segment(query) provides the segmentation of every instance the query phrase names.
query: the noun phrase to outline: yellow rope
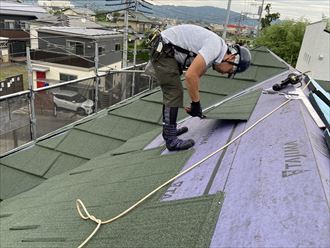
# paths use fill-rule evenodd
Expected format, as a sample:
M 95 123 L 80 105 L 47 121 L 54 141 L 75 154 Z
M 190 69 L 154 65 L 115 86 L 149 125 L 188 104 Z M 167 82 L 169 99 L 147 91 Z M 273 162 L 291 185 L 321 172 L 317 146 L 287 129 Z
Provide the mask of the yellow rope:
M 82 248 L 95 234 L 98 230 L 102 224 L 108 224 L 116 220 L 125 215 L 131 211 L 162 188 L 193 169 L 207 160 L 233 143 L 252 129 L 262 121 L 268 117 L 282 107 L 288 103 L 292 100 L 292 98 L 287 100 L 283 103 L 261 118 L 248 128 L 223 146 L 210 154 L 175 176 L 159 186 L 130 207 L 121 213 L 114 217 L 105 221 L 98 219 L 94 216 L 89 214 L 89 213 L 82 201 L 79 199 L 76 200 L 76 204 L 77 210 L 82 219 L 88 220 L 89 219 L 97 223 L 97 225 L 93 232 L 88 236 L 82 244 L 77 247 Z M 310 81 L 304 86 L 303 90 L 309 85 Z M 84 214 L 83 214 L 80 207 L 82 207 Z

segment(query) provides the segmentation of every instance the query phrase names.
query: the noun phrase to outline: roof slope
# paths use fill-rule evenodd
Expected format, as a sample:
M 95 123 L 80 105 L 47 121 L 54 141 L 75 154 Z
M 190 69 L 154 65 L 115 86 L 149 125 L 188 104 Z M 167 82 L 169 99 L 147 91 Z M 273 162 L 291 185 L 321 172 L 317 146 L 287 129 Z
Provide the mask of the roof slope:
M 59 174 L 80 165 L 97 156 L 112 150 L 116 149 L 132 138 L 152 130 L 160 126 L 162 122 L 161 117 L 162 99 L 161 90 L 157 89 L 146 94 L 128 101 L 121 103 L 114 107 L 110 108 L 109 113 L 102 112 L 94 119 L 78 125 L 67 132 L 37 143 L 36 146 L 19 152 L 0 159 L 0 163 L 14 169 L 18 169 L 44 179 L 54 175 Z M 254 50 L 255 57 L 249 70 L 241 74 L 236 79 L 231 80 L 218 74 L 213 71 L 208 71 L 201 81 L 201 93 L 203 108 L 205 109 L 241 91 L 259 83 L 271 76 L 276 75 L 286 70 L 287 66 L 283 63 L 276 60 L 276 67 L 263 66 L 262 60 L 267 61 L 273 60 L 273 55 L 268 51 L 262 48 Z M 180 108 L 178 120 L 188 117 L 184 110 Z M 187 91 L 185 89 L 185 106 L 190 103 Z M 15 194 L 5 194 L 8 198 L 20 192 L 15 191 Z M 25 161 L 30 161 L 27 167 Z M 21 186 L 22 192 L 24 191 L 24 186 Z M 263 56 L 258 57 L 259 53 Z M 46 159 L 47 163 L 42 162 Z M 32 155 L 33 160 L 30 160 Z
M 263 49 L 256 49 L 255 55 L 263 54 L 253 64 L 250 70 L 231 81 L 210 71 L 201 81 L 202 106 L 210 114 L 214 111 L 223 120 L 191 118 L 184 121 L 190 131 L 182 136 L 195 139 L 196 143 L 193 150 L 171 153 L 164 149 L 160 133 L 161 113 L 161 96 L 158 89 L 110 108 L 108 113 L 103 113 L 61 134 L 38 143 L 32 148 L 15 153 L 0 160 L 8 168 L 43 177 L 43 183 L 21 194 L 6 192 L 7 198 L 0 203 L 1 245 L 8 247 L 70 247 L 79 245 L 95 227 L 95 223 L 82 221 L 77 215 L 74 203 L 78 197 L 83 200 L 91 214 L 104 220 L 115 216 L 174 175 L 199 161 L 240 134 L 260 118 L 286 100 L 283 96 L 261 94 L 253 91 L 261 85 L 255 85 L 263 81 L 262 87 L 269 87 L 288 75 L 287 66 L 279 60 L 275 60 L 273 68 L 267 61 L 272 61 L 273 55 Z M 328 223 L 330 198 L 326 195 L 329 169 L 329 154 L 323 148 L 322 137 L 323 133 L 315 124 L 301 101 L 293 100 L 245 135 L 189 173 L 179 178 L 127 215 L 111 224 L 102 226 L 86 247 L 273 247 L 302 246 L 325 247 L 330 241 L 328 234 L 330 228 Z M 37 172 L 30 166 L 20 164 L 25 155 L 37 164 L 38 158 L 31 158 L 31 154 L 39 154 L 37 149 L 48 149 L 55 158 L 53 162 L 46 162 Z M 235 108 L 240 120 L 243 112 L 247 122 L 228 120 L 233 118 L 232 113 L 225 113 L 227 108 Z M 245 112 L 247 103 L 241 99 L 251 102 L 249 111 Z M 187 117 L 181 108 L 180 119 Z

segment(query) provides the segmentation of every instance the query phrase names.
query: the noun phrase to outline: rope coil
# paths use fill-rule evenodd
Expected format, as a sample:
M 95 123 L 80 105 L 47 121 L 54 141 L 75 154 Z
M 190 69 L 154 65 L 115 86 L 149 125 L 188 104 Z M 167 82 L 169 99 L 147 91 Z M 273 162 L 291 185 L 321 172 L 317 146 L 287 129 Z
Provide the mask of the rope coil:
M 194 164 L 185 170 L 181 172 L 164 183 L 142 198 L 137 202 L 130 207 L 111 219 L 103 221 L 90 214 L 89 213 L 83 202 L 79 199 L 76 200 L 76 204 L 77 210 L 81 218 L 87 220 L 89 219 L 97 223 L 97 225 L 93 232 L 87 237 L 82 244 L 77 247 L 82 248 L 95 234 L 98 230 L 102 224 L 108 224 L 127 214 L 135 208 L 162 188 L 193 169 L 221 151 L 226 148 L 244 135 L 251 130 L 257 125 L 272 114 L 287 104 L 295 98 L 290 98 L 284 102 L 267 114 L 262 117 L 241 133 L 226 144 L 220 148 L 210 154 Z M 303 90 L 310 84 L 310 79 L 303 89 Z M 82 208 L 85 214 L 83 214 L 80 208 Z

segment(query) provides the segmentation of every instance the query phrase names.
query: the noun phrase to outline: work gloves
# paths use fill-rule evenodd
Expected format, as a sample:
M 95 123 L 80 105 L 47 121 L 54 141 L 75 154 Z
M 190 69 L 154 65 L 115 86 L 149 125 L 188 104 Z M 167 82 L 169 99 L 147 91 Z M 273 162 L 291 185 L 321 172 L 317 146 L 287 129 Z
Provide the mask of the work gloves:
M 189 109 L 189 107 L 185 107 L 186 112 L 193 117 L 198 117 L 203 118 L 207 117 L 203 115 L 201 105 L 199 101 L 197 102 L 191 102 L 191 105 Z

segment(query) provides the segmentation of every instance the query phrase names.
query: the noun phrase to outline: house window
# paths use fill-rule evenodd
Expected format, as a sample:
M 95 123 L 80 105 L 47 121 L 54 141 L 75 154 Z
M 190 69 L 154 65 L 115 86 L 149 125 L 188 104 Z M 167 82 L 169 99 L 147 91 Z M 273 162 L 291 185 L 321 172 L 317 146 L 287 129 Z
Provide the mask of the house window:
M 85 44 L 83 42 L 73 41 L 67 41 L 66 44 L 67 49 L 74 53 L 78 55 L 84 55 L 84 48 Z
M 73 75 L 60 73 L 59 76 L 60 74 L 60 81 L 64 81 L 63 82 L 74 80 L 77 79 L 77 76 Z
M 5 20 L 4 23 L 4 29 L 8 29 L 13 30 L 15 29 L 15 21 L 11 20 Z
M 102 55 L 105 54 L 105 47 L 103 47 L 99 46 L 98 49 L 98 55 Z
M 121 49 L 121 44 L 117 43 L 116 45 L 115 43 L 115 51 L 120 51 Z

